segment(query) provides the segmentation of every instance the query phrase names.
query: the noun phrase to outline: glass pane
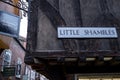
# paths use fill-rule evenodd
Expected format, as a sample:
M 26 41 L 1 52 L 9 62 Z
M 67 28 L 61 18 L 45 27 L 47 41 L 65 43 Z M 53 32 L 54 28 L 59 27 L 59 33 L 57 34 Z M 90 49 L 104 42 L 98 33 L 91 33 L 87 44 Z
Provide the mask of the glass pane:
M 106 79 L 101 79 L 104 80 L 113 80 L 109 78 L 104 78 Z
M 90 80 L 88 79 L 80 79 L 80 78 L 77 80 Z
M 120 80 L 120 78 L 113 78 L 113 80 Z
M 89 79 L 92 80 L 101 80 L 98 78 L 92 78 L 94 79 Z

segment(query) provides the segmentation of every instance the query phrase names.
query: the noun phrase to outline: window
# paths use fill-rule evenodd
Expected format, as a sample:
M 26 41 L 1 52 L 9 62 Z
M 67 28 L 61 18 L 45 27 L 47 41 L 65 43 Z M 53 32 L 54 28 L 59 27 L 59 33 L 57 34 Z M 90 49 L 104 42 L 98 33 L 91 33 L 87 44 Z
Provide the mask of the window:
M 21 78 L 21 67 L 22 61 L 19 57 L 17 60 L 16 67 L 16 76 L 17 78 Z
M 4 66 L 10 66 L 11 64 L 11 59 L 12 53 L 10 49 L 6 49 L 1 53 L 3 54 L 1 54 L 3 58 L 2 61 L 2 66 L 1 71 L 3 71 Z

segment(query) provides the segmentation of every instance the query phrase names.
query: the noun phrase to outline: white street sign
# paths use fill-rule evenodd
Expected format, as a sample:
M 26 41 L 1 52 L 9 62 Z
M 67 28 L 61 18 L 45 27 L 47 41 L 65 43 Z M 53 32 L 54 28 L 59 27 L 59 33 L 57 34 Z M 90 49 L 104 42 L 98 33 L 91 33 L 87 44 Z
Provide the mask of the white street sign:
M 58 31 L 57 29 L 58 34 L 58 38 L 117 38 L 117 33 L 116 28 L 112 27 L 58 27 Z

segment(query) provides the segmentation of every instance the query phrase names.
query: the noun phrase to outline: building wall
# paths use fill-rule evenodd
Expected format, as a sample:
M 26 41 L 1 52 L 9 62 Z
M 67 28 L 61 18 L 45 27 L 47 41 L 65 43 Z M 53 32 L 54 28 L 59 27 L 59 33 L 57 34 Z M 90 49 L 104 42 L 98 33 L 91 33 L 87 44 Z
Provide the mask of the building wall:
M 120 14 L 120 0 L 72 0 L 32 0 L 29 7 L 30 7 L 29 21 L 28 30 L 28 36 L 27 34 L 28 39 L 27 46 L 27 50 L 32 54 L 27 53 L 26 56 L 26 63 L 30 63 L 28 59 L 30 56 L 34 58 L 37 58 L 40 63 L 38 64 L 41 64 L 41 59 L 43 59 L 43 65 L 45 60 L 45 62 L 46 62 L 53 67 L 54 64 L 56 70 L 56 65 L 62 65 L 61 69 L 63 69 L 63 67 L 69 70 L 67 70 L 63 73 L 76 73 L 81 72 L 82 68 L 79 66 L 86 67 L 87 65 L 92 66 L 96 66 L 96 63 L 92 63 L 88 62 L 83 58 L 90 57 L 95 57 L 97 63 L 98 57 L 100 58 L 98 64 L 101 60 L 101 56 L 115 56 L 119 55 L 120 45 L 120 35 L 118 34 L 119 35 L 117 39 L 91 39 L 85 39 L 87 38 L 81 39 L 75 39 L 77 38 L 69 39 L 71 38 L 65 39 L 67 38 L 62 39 L 58 38 L 57 33 L 57 28 L 60 27 L 109 27 L 114 27 L 118 29 L 117 31 L 119 34 L 119 26 L 120 18 L 119 20 Z M 70 58 L 69 61 L 65 61 L 64 57 Z M 73 62 L 71 57 L 75 57 L 74 60 Z M 53 61 L 53 64 L 50 64 L 50 60 Z M 115 51 L 117 55 L 116 55 L 111 51 Z M 104 12 L 107 8 L 107 14 Z M 84 61 L 85 65 L 80 63 Z M 103 1 L 103 6 L 101 2 L 101 1 Z M 66 64 L 67 65 L 69 66 L 66 68 Z M 91 70 L 90 66 L 88 69 Z M 104 66 L 104 63 L 101 65 Z M 37 66 L 36 69 L 38 70 Z M 87 71 L 86 69 L 84 72 Z M 78 69 L 75 68 L 78 67 Z M 49 75 L 48 72 L 47 75 Z M 60 62 L 61 64 L 58 63 Z M 110 65 L 112 64 L 111 62 Z M 108 72 L 110 71 L 105 71 Z
M 18 15 L 19 15 L 19 9 L 12 6 L 1 1 L 0 2 L 0 10 L 4 11 Z M 11 0 L 7 0 L 5 1 L 14 5 L 18 5 L 18 0 L 12 0 L 12 2 L 9 1 Z
M 15 76 L 7 77 L 7 78 L 3 76 L 3 72 L 0 72 L 0 80 L 9 80 L 7 79 L 14 80 L 23 80 L 23 78 L 26 74 L 28 78 L 27 80 L 39 80 L 39 79 L 44 77 L 42 76 L 34 70 L 32 69 L 30 65 L 26 65 L 24 62 L 24 57 L 26 53 L 25 51 L 15 39 L 7 36 L 0 35 L 0 39 L 3 43 L 1 44 L 6 44 L 7 46 L 7 48 L 3 48 L 0 52 L 0 71 L 2 68 L 2 64 L 3 58 L 2 54 L 3 50 L 8 49 L 12 52 L 12 54 L 10 66 L 17 66 L 18 57 L 20 60 L 21 58 L 21 74 L 20 78 Z M 23 44 L 23 47 L 25 47 L 24 43 L 25 44 L 26 43 L 25 38 L 21 38 L 24 39 L 21 43 Z M 41 80 L 47 80 L 45 76 L 44 79 Z
M 12 61 L 11 65 L 16 65 L 15 62 L 16 62 L 18 57 L 20 57 L 22 60 L 23 63 L 24 61 L 23 62 L 24 58 L 23 60 L 25 53 L 26 52 L 22 52 L 23 50 L 19 47 L 18 51 L 17 49 L 18 52 L 15 52 L 16 48 L 15 50 L 16 47 L 14 47 L 15 46 L 20 46 L 13 40 L 15 39 L 6 36 L 0 35 L 0 44 L 3 44 L 1 45 L 0 46 L 0 71 L 1 69 L 3 65 L 2 66 L 3 56 L 1 55 L 3 51 L 3 50 L 8 49 L 10 49 L 12 52 Z M 18 1 L 19 0 L 2 0 L 4 1 L 0 1 L 0 10 L 3 11 L 7 12 L 12 14 L 19 15 L 19 10 L 16 8 L 10 5 L 11 4 L 14 5 L 17 5 Z M 11 78 L 11 80 L 15 80 L 13 78 L 15 77 L 9 77 L 5 78 L 2 73 L 1 71 L 0 73 L 0 80 L 8 80 L 8 78 Z M 21 55 L 18 55 L 18 53 L 19 51 Z M 22 69 L 22 73 L 23 75 L 23 71 Z M 8 3 L 10 3 L 10 4 L 7 4 Z M 6 2 L 7 2 L 6 4 L 5 2 Z M 12 44 L 13 46 L 12 48 Z
M 10 66 L 15 66 L 16 67 L 18 59 L 18 57 L 21 61 L 21 77 L 20 78 L 16 78 L 15 76 L 10 77 L 13 78 L 10 80 L 21 80 L 23 75 L 25 74 L 25 65 L 24 60 L 25 52 L 23 48 L 21 48 L 21 47 L 16 41 L 16 40 L 10 37 L 5 36 L 1 35 L 0 34 L 0 39 L 5 41 L 2 41 L 5 43 L 3 44 L 8 44 L 9 48 L 8 46 L 9 51 L 10 49 L 12 53 L 11 64 Z M 0 52 L 1 56 L 0 54 L 1 58 L 0 63 L 2 63 L 3 59 L 3 57 L 1 53 Z M 2 78 L 4 79 L 2 80 L 6 80 L 7 78 L 6 79 L 4 78 L 2 73 L 0 73 Z M 3 50 L 5 50 L 4 48 Z M 1 69 L 1 68 L 0 67 L 0 69 Z
M 25 47 L 24 48 L 26 47 L 26 42 L 25 38 L 21 38 L 21 36 L 19 41 L 15 41 L 17 40 L 13 38 L 8 36 L 0 35 L 0 80 L 23 80 L 23 77 L 26 75 L 30 78 L 26 80 L 37 80 L 35 79 L 36 77 L 36 71 L 32 70 L 32 69 L 28 64 L 27 66 L 24 62 L 24 57 L 26 52 L 24 51 L 26 50 L 22 48 Z M 20 72 L 21 76 L 15 76 L 17 75 L 12 76 L 8 76 L 8 77 L 3 76 L 3 69 L 2 69 L 4 64 L 3 63 L 4 58 L 3 55 L 3 51 L 5 50 L 10 50 L 12 54 L 11 59 L 10 65 L 9 65 L 10 67 L 13 66 L 17 67 L 18 59 L 22 60 L 21 61 L 21 68 Z M 18 8 L 11 6 L 13 5 L 18 6 L 20 7 L 21 5 L 19 2 L 19 0 L 2 0 L 8 3 L 5 3 L 1 1 L 0 2 L 0 10 L 3 11 L 13 14 L 20 16 L 19 13 L 20 10 Z M 27 73 L 26 72 L 26 71 L 30 72 L 29 74 Z M 21 47 L 20 44 L 23 46 L 23 47 Z M 30 67 L 27 69 L 25 68 Z M 37 75 L 39 75 L 38 72 Z M 32 75 L 33 73 L 34 75 L 34 76 Z M 15 73 L 17 72 L 16 70 Z M 11 3 L 12 5 L 10 5 Z
M 51 0 L 35 0 L 31 2 L 30 10 L 31 10 L 29 19 L 28 34 L 28 39 L 27 48 L 32 52 L 45 52 L 48 50 L 52 52 L 53 51 L 63 51 L 61 50 L 72 51 L 78 53 L 82 51 L 90 52 L 93 51 L 98 51 L 111 50 L 115 51 L 116 50 L 120 50 L 119 36 L 119 34 L 118 34 L 118 38 L 113 40 L 111 39 L 92 39 L 92 37 L 89 39 L 87 39 L 83 37 L 83 39 L 77 39 L 73 37 L 73 39 L 68 38 L 67 40 L 66 38 L 62 39 L 58 38 L 57 32 L 57 28 L 60 27 L 109 27 L 107 28 L 112 27 L 118 28 L 117 31 L 117 33 L 119 33 L 119 26 L 120 8 L 119 10 L 120 4 L 119 6 L 120 2 L 119 0 L 116 1 L 112 0 L 106 0 L 106 1 L 102 7 L 102 0 L 91 0 L 92 1 L 86 0 L 61 0 L 57 1 Z M 104 10 L 102 12 L 102 8 L 106 9 L 107 8 L 108 9 L 107 14 L 103 14 Z M 108 7 L 104 7 L 105 4 Z M 43 55 L 47 57 L 49 56 L 47 55 Z M 53 5 L 56 4 L 58 5 Z M 59 5 L 59 10 L 58 8 Z
M 10 50 L 11 50 L 13 54 L 12 56 L 12 60 L 11 63 L 12 61 L 11 65 L 17 65 L 18 58 L 19 59 L 20 59 L 22 63 L 21 64 L 21 79 L 23 74 L 24 76 L 25 70 L 25 65 L 24 60 L 25 52 L 13 38 L 10 44 Z

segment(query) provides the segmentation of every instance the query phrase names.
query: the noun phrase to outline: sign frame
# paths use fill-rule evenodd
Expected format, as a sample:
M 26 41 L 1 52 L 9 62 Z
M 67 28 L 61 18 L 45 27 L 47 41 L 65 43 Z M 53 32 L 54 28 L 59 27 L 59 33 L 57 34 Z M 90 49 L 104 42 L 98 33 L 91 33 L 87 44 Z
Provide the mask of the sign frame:
M 117 38 L 118 36 L 117 31 L 115 27 L 58 27 L 57 30 L 58 38 Z

